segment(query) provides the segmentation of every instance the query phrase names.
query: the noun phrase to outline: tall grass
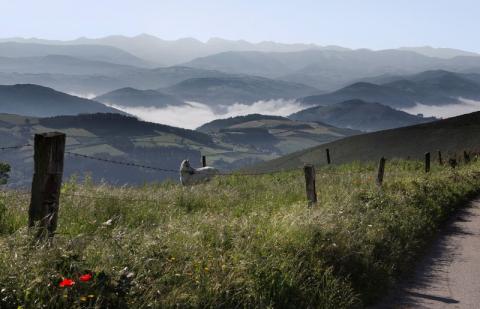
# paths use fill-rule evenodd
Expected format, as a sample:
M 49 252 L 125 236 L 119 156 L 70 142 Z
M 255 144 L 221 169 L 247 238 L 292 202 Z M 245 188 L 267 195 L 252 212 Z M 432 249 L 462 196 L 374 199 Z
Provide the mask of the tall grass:
M 375 168 L 372 164 L 353 164 L 319 169 L 317 176 L 318 205 L 309 209 L 305 200 L 304 178 L 301 171 L 257 177 L 232 176 L 220 177 L 209 183 L 192 187 L 184 187 L 171 183 L 153 184 L 140 187 L 114 187 L 73 179 L 63 184 L 59 220 L 58 233 L 50 245 L 34 243 L 26 227 L 29 196 L 20 192 L 8 191 L 2 193 L 0 201 L 0 308 L 62 308 L 66 307 L 145 308 L 176 307 L 297 307 L 342 308 L 362 307 L 375 301 L 393 284 L 400 274 L 408 272 L 417 255 L 442 222 L 480 188 L 480 163 L 473 163 L 456 170 L 435 165 L 429 175 L 424 175 L 422 163 L 411 161 L 388 161 L 384 186 L 380 189 L 374 184 Z M 62 278 L 73 278 L 76 282 L 75 286 L 60 288 L 59 283 Z M 92 281 L 80 282 L 78 276 L 87 273 L 93 274 Z

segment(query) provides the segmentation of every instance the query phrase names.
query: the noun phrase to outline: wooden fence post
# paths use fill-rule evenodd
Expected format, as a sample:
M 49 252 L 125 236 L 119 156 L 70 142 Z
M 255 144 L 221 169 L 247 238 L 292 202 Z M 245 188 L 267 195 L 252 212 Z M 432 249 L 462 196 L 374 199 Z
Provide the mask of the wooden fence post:
M 382 157 L 379 162 L 377 178 L 377 182 L 376 180 L 378 186 L 382 186 L 383 182 L 385 169 L 385 165 L 386 159 L 383 157 Z
M 430 152 L 426 152 L 428 153 L 425 153 L 425 172 L 428 173 L 430 172 Z
M 466 151 L 464 151 L 464 160 L 465 164 L 469 164 L 470 162 L 470 154 Z
M 317 203 L 317 197 L 316 190 L 315 177 L 316 175 L 314 166 L 310 164 L 306 164 L 304 167 L 305 178 L 306 186 L 306 191 L 307 199 L 309 203 L 309 207 Z
M 331 164 L 331 160 L 329 148 L 326 149 L 326 154 L 327 164 L 329 165 Z
M 206 161 L 206 157 L 204 154 L 202 157 L 202 167 L 206 167 L 207 165 Z
M 442 154 L 440 150 L 438 150 L 438 163 L 439 165 L 443 165 L 443 163 Z
M 36 134 L 34 140 L 34 170 L 31 194 L 31 202 L 29 208 L 29 227 L 38 227 L 37 238 L 43 238 L 46 236 L 53 237 L 57 226 L 60 192 L 63 173 L 64 158 L 66 135 L 58 132 Z

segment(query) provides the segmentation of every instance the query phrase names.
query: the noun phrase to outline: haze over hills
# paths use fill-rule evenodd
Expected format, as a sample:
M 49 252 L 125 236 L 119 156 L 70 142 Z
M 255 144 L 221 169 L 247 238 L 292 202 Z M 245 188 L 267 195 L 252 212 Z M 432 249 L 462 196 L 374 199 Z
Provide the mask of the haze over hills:
M 220 38 L 212 38 L 205 43 L 193 38 L 183 38 L 176 40 L 166 40 L 147 34 L 142 34 L 137 36 L 131 37 L 116 35 L 96 39 L 84 38 L 79 38 L 75 40 L 68 41 L 16 38 L 7 38 L 0 41 L 62 45 L 81 45 L 85 44 L 89 45 L 112 46 L 126 51 L 141 58 L 154 63 L 165 66 L 175 65 L 190 61 L 196 58 L 229 51 L 252 51 L 275 52 L 288 52 L 305 50 L 309 49 L 336 50 L 340 51 L 349 49 L 337 46 L 320 46 L 313 44 L 287 44 L 268 41 L 253 43 L 242 40 L 228 40 Z
M 0 57 L 22 58 L 23 57 L 42 57 L 54 55 L 60 55 L 73 57 L 93 61 L 97 61 L 108 62 L 126 65 L 145 67 L 151 66 L 148 62 L 137 57 L 121 49 L 109 46 L 89 45 L 58 45 L 31 43 L 5 42 L 0 42 Z
M 116 105 L 126 107 L 149 107 L 164 108 L 168 106 L 177 106 L 186 104 L 183 101 L 173 96 L 154 90 L 140 90 L 128 87 L 129 88 L 122 88 L 102 95 L 95 98 L 95 100 L 109 105 Z
M 99 63 L 76 59 L 70 63 L 60 62 L 58 56 L 49 56 L 41 61 L 56 59 L 55 63 L 48 62 L 44 65 L 34 65 L 30 66 L 27 58 L 19 58 L 4 66 L 9 69 L 4 70 L 0 66 L 0 84 L 9 85 L 23 83 L 36 84 L 57 89 L 64 92 L 93 97 L 121 88 L 128 87 L 145 90 L 167 87 L 191 78 L 232 76 L 228 74 L 216 71 L 182 67 L 175 67 L 148 69 L 100 62 Z M 21 66 L 15 66 L 11 63 L 21 62 Z M 43 73 L 38 68 L 47 67 Z M 0 60 L 7 61 L 12 58 L 4 58 Z
M 231 105 L 237 103 L 249 104 L 261 100 L 284 99 L 293 99 L 302 94 L 309 93 L 318 93 L 317 89 L 305 85 L 282 81 L 252 76 L 232 76 L 228 77 L 206 78 L 195 78 L 186 80 L 170 87 L 158 90 L 166 92 L 187 101 L 194 101 L 203 103 L 213 107 L 218 107 L 218 105 Z
M 24 74 L 28 73 L 39 74 L 66 74 L 70 75 L 111 76 L 123 75 L 139 73 L 144 71 L 137 67 L 119 64 L 103 61 L 85 59 L 62 55 L 47 55 L 38 57 L 0 57 L 0 68 L 2 73 L 15 73 Z
M 431 69 L 445 69 L 455 71 L 480 70 L 480 57 L 457 57 L 450 59 L 445 59 L 429 57 L 410 51 L 391 50 L 375 51 L 360 49 L 362 50 L 338 51 L 307 50 L 297 52 L 275 53 L 247 52 L 231 52 L 218 54 L 196 59 L 185 64 L 187 66 L 206 69 L 214 69 L 231 73 L 252 74 L 302 83 L 315 87 L 321 90 L 330 90 L 344 86 L 353 80 L 385 74 L 412 74 Z
M 480 54 L 477 53 L 450 48 L 435 48 L 428 46 L 423 46 L 419 47 L 402 47 L 398 49 L 401 50 L 412 51 L 429 57 L 442 58 L 447 59 L 454 58 L 460 56 L 480 56 Z
M 288 118 L 299 121 L 317 121 L 329 124 L 337 127 L 348 128 L 364 131 L 376 131 L 407 126 L 433 121 L 437 119 L 432 117 L 426 118 L 409 114 L 378 103 L 370 103 L 359 100 L 351 100 L 326 106 L 318 106 L 306 109 L 291 115 Z
M 232 51 L 285 52 L 295 52 L 307 50 L 352 51 L 352 49 L 338 46 L 322 46 L 315 44 L 292 43 L 288 44 L 270 41 L 266 41 L 254 43 L 243 40 L 231 40 L 220 38 L 212 38 L 205 42 L 192 38 L 182 38 L 175 40 L 165 40 L 149 34 L 141 34 L 133 37 L 118 35 L 107 36 L 100 38 L 87 38 L 83 37 L 73 40 L 66 41 L 56 40 L 49 40 L 33 38 L 27 39 L 21 37 L 0 39 L 0 42 L 7 42 L 30 43 L 53 45 L 86 45 L 109 46 L 124 50 L 138 57 L 159 65 L 166 66 L 175 65 L 190 61 L 196 58 Z M 453 58 L 459 56 L 479 56 L 479 54 L 463 50 L 448 48 L 435 48 L 428 46 L 422 46 L 418 47 L 402 47 L 397 50 L 412 51 L 426 56 L 438 58 Z
M 329 105 L 349 100 L 358 99 L 369 102 L 376 102 L 396 108 L 414 107 L 416 104 L 433 105 L 442 105 L 459 103 L 461 99 L 480 100 L 480 84 L 474 81 L 475 74 L 461 74 L 444 71 L 428 71 L 419 74 L 403 77 L 394 78 L 390 76 L 377 78 L 377 80 L 388 79 L 389 82 L 382 84 L 376 84 L 365 82 L 358 82 L 331 93 L 306 97 L 299 100 L 305 104 L 314 105 Z
M 26 84 L 6 86 L 0 85 L 0 113 L 18 114 L 27 116 L 44 117 L 62 115 L 75 115 L 83 113 L 124 113 L 120 111 L 106 106 L 98 102 L 70 95 L 48 88 L 36 85 Z
M 382 131 L 349 137 L 282 157 L 274 160 L 256 165 L 250 168 L 258 172 L 301 167 L 306 163 L 314 164 L 317 166 L 326 165 L 325 149 L 330 149 L 333 164 L 339 164 L 356 161 L 377 161 L 383 156 L 387 158 L 387 171 L 388 169 L 388 159 L 399 158 L 408 158 L 423 159 L 425 152 L 431 152 L 433 156 L 440 149 L 443 153 L 444 159 L 458 155 L 465 150 L 480 151 L 480 111 L 451 118 L 418 125 Z

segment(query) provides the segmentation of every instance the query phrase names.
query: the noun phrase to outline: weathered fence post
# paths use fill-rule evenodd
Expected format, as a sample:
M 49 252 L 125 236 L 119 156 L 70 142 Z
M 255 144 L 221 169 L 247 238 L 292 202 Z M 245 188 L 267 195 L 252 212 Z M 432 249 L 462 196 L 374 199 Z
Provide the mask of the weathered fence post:
M 428 173 L 430 172 L 430 159 L 431 157 L 430 152 L 426 152 L 425 155 L 425 172 Z
M 315 181 L 315 177 L 316 175 L 314 166 L 310 164 L 306 164 L 304 167 L 305 178 L 306 186 L 306 191 L 307 199 L 309 203 L 309 207 L 317 203 L 317 198 Z
M 465 164 L 469 164 L 470 162 L 470 154 L 466 151 L 464 151 L 464 160 Z
M 326 149 L 326 154 L 327 164 L 331 165 L 329 164 L 331 164 L 331 160 L 329 148 Z
M 29 227 L 38 227 L 37 237 L 42 238 L 46 236 L 53 237 L 57 226 L 60 193 L 63 171 L 66 135 L 58 132 L 50 133 L 36 134 L 34 140 L 34 170 L 31 194 L 31 201 L 29 209 Z
M 443 163 L 442 154 L 440 150 L 438 150 L 438 163 L 439 165 L 443 165 Z
M 385 169 L 385 165 L 386 159 L 383 157 L 382 157 L 379 162 L 377 178 L 377 182 L 376 180 L 378 186 L 382 186 L 383 182 Z
M 204 154 L 202 157 L 202 167 L 206 167 L 207 165 L 206 161 L 206 157 Z

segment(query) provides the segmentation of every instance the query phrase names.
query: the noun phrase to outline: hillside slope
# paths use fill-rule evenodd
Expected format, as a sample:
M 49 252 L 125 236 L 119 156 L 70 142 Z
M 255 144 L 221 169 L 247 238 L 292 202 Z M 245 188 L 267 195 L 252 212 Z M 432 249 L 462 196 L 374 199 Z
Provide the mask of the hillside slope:
M 152 166 L 163 170 L 142 169 L 110 164 L 86 158 L 67 156 L 65 167 L 66 178 L 74 174 L 83 175 L 89 172 L 94 172 L 94 181 L 104 180 L 112 184 L 140 184 L 146 181 L 178 180 L 178 169 L 182 160 L 189 159 L 194 166 L 198 166 L 202 155 L 206 155 L 208 164 L 221 170 L 226 171 L 269 160 L 279 156 L 347 136 L 359 132 L 313 123 L 296 122 L 280 117 L 275 121 L 264 120 L 244 121 L 236 126 L 232 126 L 222 132 L 208 134 L 196 131 L 142 121 L 135 118 L 118 114 L 86 114 L 74 116 L 61 116 L 44 118 L 28 117 L 9 114 L 0 114 L 0 147 L 32 144 L 34 133 L 57 131 L 67 133 L 67 151 L 83 155 L 125 162 L 134 162 L 138 164 Z M 8 162 L 14 166 L 11 184 L 15 186 L 27 186 L 31 180 L 32 160 L 32 147 L 24 147 L 18 150 L 0 151 L 0 162 Z
M 298 167 L 306 163 L 312 163 L 319 166 L 325 164 L 325 149 L 329 148 L 333 163 L 343 163 L 355 161 L 376 161 L 384 155 L 387 159 L 396 158 L 423 158 L 425 152 L 432 152 L 435 159 L 437 149 L 441 150 L 446 158 L 454 153 L 458 153 L 464 150 L 480 150 L 480 112 L 474 113 L 418 125 L 365 134 L 349 137 L 309 149 L 291 154 L 271 161 L 259 164 L 250 168 L 257 171 L 265 171 Z
M 306 109 L 293 114 L 288 117 L 293 120 L 302 121 L 317 121 L 327 123 L 336 127 L 349 128 L 364 131 L 376 131 L 413 125 L 433 121 L 437 119 L 433 117 L 426 118 L 406 113 L 378 103 L 370 103 L 360 100 L 351 100 L 327 106 L 318 106 Z
M 183 101 L 173 96 L 169 95 L 153 90 L 140 90 L 128 87 L 115 90 L 97 97 L 94 99 L 100 102 L 108 104 L 112 104 L 125 107 L 150 107 L 163 108 L 169 106 L 177 106 L 186 104 Z
M 197 78 L 189 79 L 167 88 L 158 90 L 169 93 L 185 100 L 194 101 L 211 105 L 231 105 L 235 103 L 240 103 L 249 104 L 260 100 L 283 99 L 294 99 L 304 94 L 308 94 L 318 93 L 318 89 L 300 84 L 253 76 L 231 76 L 229 77 L 203 78 Z
M 340 128 L 318 122 L 298 121 L 294 121 L 284 117 L 253 114 L 252 115 L 232 117 L 232 118 L 216 120 L 206 124 L 196 130 L 211 134 L 215 139 L 227 144 L 232 144 L 245 147 L 250 147 L 262 153 L 273 153 L 277 155 L 283 155 L 301 149 L 305 149 L 315 145 L 322 144 L 348 136 L 358 134 L 361 132 L 353 130 Z
M 53 89 L 31 84 L 17 84 L 19 85 L 8 86 L 0 85 L 0 113 L 19 114 L 28 116 L 43 117 L 62 115 L 74 115 L 84 113 L 124 113 L 120 111 L 106 106 L 98 102 L 66 94 Z
M 377 84 L 369 82 L 358 82 L 330 93 L 306 97 L 298 100 L 306 104 L 315 105 L 328 105 L 338 103 L 349 100 L 358 99 L 370 102 L 376 102 L 396 108 L 412 107 L 419 103 L 427 105 L 441 105 L 458 103 L 460 98 L 467 99 L 476 100 L 480 99 L 480 83 L 475 80 L 476 74 L 461 74 L 440 70 L 428 71 L 413 75 L 395 77 L 391 76 L 378 77 L 370 80 L 383 81 L 387 81 L 382 84 Z
M 151 66 L 148 62 L 118 48 L 110 46 L 92 45 L 57 45 L 33 43 L 7 42 L 0 42 L 0 57 L 43 57 L 51 55 L 60 55 L 74 57 L 96 61 L 102 61 L 120 64 L 144 67 Z

